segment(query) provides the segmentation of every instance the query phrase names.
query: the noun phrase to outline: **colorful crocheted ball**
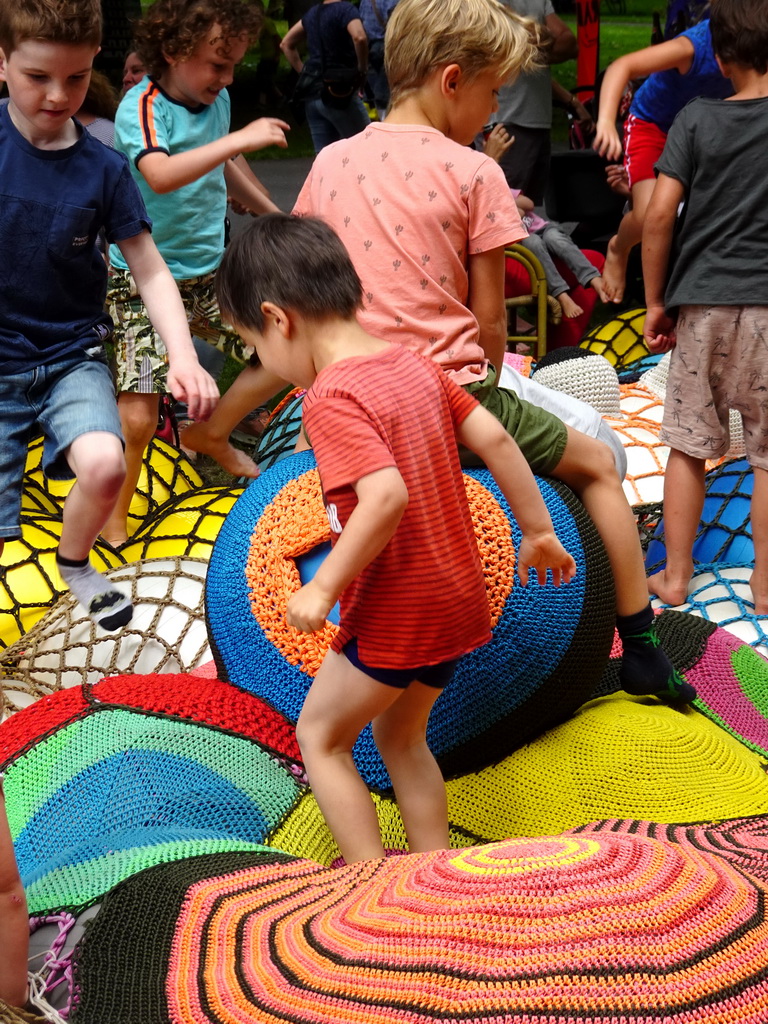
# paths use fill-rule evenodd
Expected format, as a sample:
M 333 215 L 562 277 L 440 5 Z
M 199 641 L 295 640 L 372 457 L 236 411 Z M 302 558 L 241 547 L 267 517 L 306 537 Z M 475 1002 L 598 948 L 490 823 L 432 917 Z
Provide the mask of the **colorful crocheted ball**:
M 32 515 L 21 514 L 21 539 L 6 540 L 0 561 L 0 648 L 7 647 L 24 635 L 67 590 L 55 564 L 55 555 L 61 535 L 62 523 L 60 517 L 37 512 Z M 121 558 L 107 545 L 97 540 L 91 552 L 91 564 L 101 572 L 121 563 Z
M 494 631 L 493 642 L 461 659 L 455 677 L 431 713 L 428 740 L 446 775 L 462 773 L 496 760 L 577 708 L 600 676 L 610 644 L 614 616 L 611 574 L 594 526 L 566 488 L 540 480 L 540 486 L 561 541 L 577 560 L 577 577 L 564 588 L 514 585 L 515 550 L 521 533 L 488 471 L 476 470 L 464 476 L 484 569 Z M 248 488 L 227 518 L 212 553 L 206 584 L 207 615 L 212 646 L 220 676 L 262 697 L 295 723 L 308 689 L 337 628 L 330 622 L 316 634 L 301 634 L 285 625 L 286 600 L 301 585 L 296 559 L 330 538 L 313 456 L 303 452 L 277 463 Z M 388 789 L 389 780 L 368 728 L 355 748 L 356 763 L 366 781 L 374 789 Z
M 253 458 L 263 472 L 276 462 L 284 458 L 293 452 L 301 427 L 302 404 L 306 389 L 295 388 L 291 390 L 274 409 L 264 430 L 259 438 Z
M 730 733 L 751 749 L 768 758 L 768 659 L 732 632 L 700 616 L 681 611 L 665 610 L 658 615 L 656 621 L 659 636 L 663 646 L 676 668 L 698 692 L 692 706 Z M 621 648 L 616 637 L 611 659 L 597 693 L 613 692 L 618 689 Z
M 31 913 L 81 909 L 97 900 L 122 879 L 158 862 L 224 850 L 261 850 L 306 788 L 296 767 L 259 743 L 258 736 L 273 737 L 282 749 L 296 746 L 290 727 L 259 700 L 218 681 L 168 674 L 151 677 L 128 676 L 106 680 L 97 687 L 64 691 L 16 715 L 0 728 L 7 810 L 17 858 Z
M 202 857 L 152 868 L 110 892 L 83 939 L 74 976 L 80 995 L 75 1024 L 162 1024 L 215 1024 L 298 1022 L 305 1024 L 428 1024 L 463 1021 L 473 1024 L 625 1024 L 764 1024 L 768 999 L 768 927 L 765 885 L 718 854 L 646 835 L 604 832 L 518 839 L 456 852 L 443 851 L 327 869 L 308 861 L 277 861 L 240 854 Z
M 714 624 L 721 626 L 736 637 L 752 646 L 763 655 L 768 657 L 768 617 L 756 615 L 750 585 L 753 566 L 723 565 L 712 563 L 697 565 L 685 601 L 679 608 L 696 616 L 700 616 Z M 667 607 L 657 598 L 653 598 L 652 603 L 657 607 Z
M 107 633 L 98 629 L 70 593 L 66 593 L 25 635 L 6 650 L 3 661 L 2 688 L 3 715 L 7 715 L 30 703 L 30 697 L 39 699 L 60 689 L 97 681 L 104 676 L 123 672 L 190 671 L 212 660 L 204 617 L 204 579 L 208 563 L 200 559 L 162 558 L 122 565 L 106 573 L 109 579 L 131 595 L 134 611 L 131 622 L 119 632 Z
M 616 368 L 618 372 L 647 355 L 648 350 L 643 337 L 643 331 L 646 309 L 632 309 L 621 313 L 606 323 L 597 326 L 588 331 L 579 345 L 588 351 L 605 356 Z
M 601 355 L 579 348 L 560 348 L 547 353 L 535 366 L 532 375 L 536 382 L 558 391 L 564 392 L 592 406 L 603 416 L 620 416 L 620 391 L 618 377 L 612 364 Z
M 707 473 L 705 483 L 705 496 L 702 517 L 693 548 L 693 556 L 696 563 L 726 563 L 747 566 L 754 564 L 754 548 L 750 518 L 750 510 L 755 474 L 746 459 L 736 459 L 722 463 Z M 647 570 L 651 572 L 663 567 L 666 561 L 666 550 L 663 537 L 664 521 L 662 517 L 656 536 L 649 545 L 646 560 Z
M 224 520 L 237 499 L 243 493 L 243 487 L 210 486 L 206 487 L 201 486 L 193 491 L 171 498 L 151 515 L 144 524 L 119 551 L 126 564 L 146 559 L 168 557 L 186 557 L 208 559 L 216 537 Z

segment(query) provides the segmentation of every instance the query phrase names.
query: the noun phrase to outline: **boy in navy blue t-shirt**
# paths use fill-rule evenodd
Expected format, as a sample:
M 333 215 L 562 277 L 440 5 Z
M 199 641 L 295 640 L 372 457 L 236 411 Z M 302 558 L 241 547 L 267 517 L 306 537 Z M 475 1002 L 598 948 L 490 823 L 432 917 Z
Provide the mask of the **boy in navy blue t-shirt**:
M 61 536 L 56 558 L 63 579 L 97 624 L 108 630 L 124 626 L 133 615 L 130 599 L 89 566 L 89 551 L 112 510 L 125 475 L 122 438 L 113 385 L 102 345 L 113 327 L 104 310 L 107 272 L 95 243 L 100 229 L 120 248 L 138 282 L 158 332 L 164 337 L 173 364 L 168 378 L 175 397 L 186 400 L 194 417 L 206 418 L 215 406 L 219 390 L 197 361 L 178 291 L 149 234 L 150 223 L 124 157 L 97 142 L 72 118 L 84 99 L 101 34 L 100 0 L 62 0 L 55 9 L 41 0 L 4 0 L 0 10 L 0 79 L 8 85 L 9 103 L 0 110 L 0 262 L 4 270 L 0 282 L 0 543 L 20 536 L 21 489 L 28 442 L 38 428 L 45 434 L 43 468 L 53 480 L 77 477 L 64 505 Z

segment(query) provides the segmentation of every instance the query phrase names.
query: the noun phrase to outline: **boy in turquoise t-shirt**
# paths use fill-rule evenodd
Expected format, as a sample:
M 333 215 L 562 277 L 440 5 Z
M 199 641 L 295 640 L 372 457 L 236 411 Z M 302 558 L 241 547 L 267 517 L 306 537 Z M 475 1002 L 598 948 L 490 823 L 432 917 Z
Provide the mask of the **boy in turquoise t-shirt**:
M 261 118 L 238 131 L 230 132 L 230 105 L 226 87 L 232 82 L 234 68 L 262 27 L 262 6 L 254 0 L 218 0 L 210 9 L 210 19 L 200 24 L 201 4 L 193 0 L 156 0 L 136 27 L 136 41 L 150 73 L 123 98 L 116 117 L 115 147 L 126 154 L 153 223 L 153 237 L 177 284 L 194 334 L 240 359 L 244 348 L 236 334 L 221 321 L 213 290 L 213 275 L 224 252 L 224 226 L 228 195 L 254 213 L 276 210 L 240 154 L 272 144 L 286 146 L 287 124 L 274 118 Z M 157 426 L 159 396 L 166 391 L 167 355 L 161 339 L 153 329 L 124 260 L 117 254 L 113 256 L 108 301 L 115 328 L 118 402 L 126 447 L 127 477 L 115 510 L 104 531 L 105 539 L 117 547 L 127 539 L 126 517 L 140 471 L 143 453 Z M 229 448 L 231 472 L 244 472 L 235 449 Z

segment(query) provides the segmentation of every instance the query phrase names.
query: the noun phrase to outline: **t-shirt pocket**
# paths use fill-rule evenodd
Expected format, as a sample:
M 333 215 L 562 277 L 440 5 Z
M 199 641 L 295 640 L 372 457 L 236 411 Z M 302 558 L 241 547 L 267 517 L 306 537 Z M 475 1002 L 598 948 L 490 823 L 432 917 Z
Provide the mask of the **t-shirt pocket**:
M 62 203 L 58 205 L 53 215 L 49 230 L 47 247 L 50 255 L 56 258 L 67 260 L 77 257 L 92 244 L 91 229 L 97 212 L 93 209 L 83 208 Z

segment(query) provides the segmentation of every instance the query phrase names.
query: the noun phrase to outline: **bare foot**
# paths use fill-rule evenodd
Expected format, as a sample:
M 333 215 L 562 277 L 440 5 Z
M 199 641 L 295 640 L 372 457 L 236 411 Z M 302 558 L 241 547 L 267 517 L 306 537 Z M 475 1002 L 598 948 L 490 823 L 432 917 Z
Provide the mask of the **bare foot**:
M 235 477 L 256 478 L 259 474 L 259 469 L 255 462 L 242 451 L 230 444 L 228 440 L 221 441 L 211 437 L 207 434 L 204 423 L 193 423 L 180 432 L 180 445 L 193 451 L 207 455 L 214 459 L 220 466 Z
M 572 319 L 583 313 L 583 309 L 577 304 L 567 292 L 562 292 L 556 297 L 561 306 L 563 314 L 566 318 Z
M 604 285 L 603 278 L 599 275 L 597 275 L 588 283 L 596 292 L 601 302 L 605 303 L 609 301 L 607 293 Z
M 619 251 L 617 244 L 617 237 L 615 234 L 609 241 L 602 277 L 603 287 L 608 300 L 618 304 L 623 299 L 629 253 Z
M 668 579 L 666 570 L 662 570 L 647 579 L 648 590 L 651 595 L 656 595 L 666 604 L 672 606 L 678 606 L 686 603 L 689 582 L 692 574 L 688 575 L 686 579 Z

